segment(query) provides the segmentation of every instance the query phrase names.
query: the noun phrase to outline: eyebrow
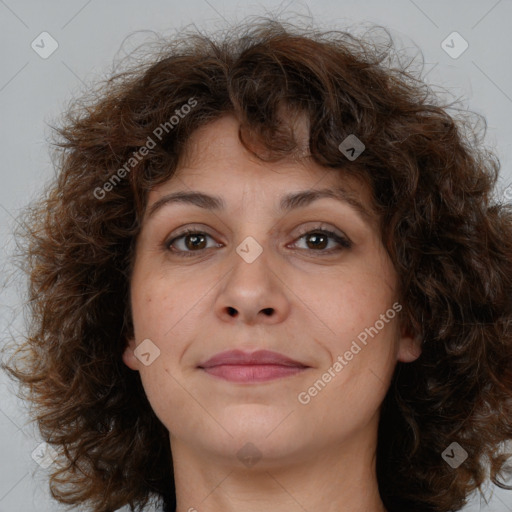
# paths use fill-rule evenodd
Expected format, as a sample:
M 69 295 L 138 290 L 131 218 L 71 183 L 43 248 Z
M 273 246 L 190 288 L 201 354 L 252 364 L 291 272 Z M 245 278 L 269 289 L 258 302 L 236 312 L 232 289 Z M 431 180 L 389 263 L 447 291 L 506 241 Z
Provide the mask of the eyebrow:
M 292 210 L 305 207 L 317 200 L 324 198 L 331 198 L 347 204 L 358 213 L 364 222 L 372 223 L 373 217 L 366 207 L 348 191 L 342 187 L 336 187 L 331 189 L 317 189 L 307 190 L 291 193 L 283 196 L 280 202 L 280 210 L 284 212 L 288 212 Z M 197 191 L 177 191 L 164 196 L 158 200 L 149 208 L 148 217 L 152 216 L 156 211 L 169 204 L 180 203 L 191 204 L 204 209 L 215 211 L 225 210 L 226 204 L 223 198 Z

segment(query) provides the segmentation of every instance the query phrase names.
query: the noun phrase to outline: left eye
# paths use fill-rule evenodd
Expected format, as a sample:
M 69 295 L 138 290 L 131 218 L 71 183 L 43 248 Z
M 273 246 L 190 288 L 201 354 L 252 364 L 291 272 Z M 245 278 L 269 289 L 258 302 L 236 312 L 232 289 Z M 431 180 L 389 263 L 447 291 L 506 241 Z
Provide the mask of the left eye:
M 316 247 L 318 249 L 325 249 L 325 245 L 323 241 L 327 241 L 327 245 L 329 239 L 335 241 L 337 245 L 348 250 L 353 244 L 346 238 L 332 231 L 324 229 L 317 229 L 308 232 L 300 236 L 298 240 L 304 239 L 308 240 L 306 244 L 313 242 L 313 247 Z M 320 252 L 328 253 L 333 252 L 332 248 L 329 250 L 315 251 Z M 341 250 L 339 246 L 338 248 L 334 248 L 334 251 Z
M 331 253 L 331 252 L 349 248 L 353 245 L 348 239 L 332 231 L 324 229 L 315 229 L 301 235 L 297 240 L 305 239 L 307 245 L 313 244 L 314 252 Z M 166 248 L 181 256 L 192 256 L 194 252 L 200 252 L 208 248 L 206 241 L 207 238 L 213 239 L 209 234 L 199 231 L 195 231 L 189 230 L 174 238 L 166 243 Z M 329 239 L 334 241 L 338 246 L 338 248 L 332 248 L 325 250 L 328 243 Z M 174 246 L 180 243 L 185 245 L 176 249 Z M 214 247 L 221 247 L 223 244 L 215 244 Z M 313 249 L 307 246 L 304 250 Z

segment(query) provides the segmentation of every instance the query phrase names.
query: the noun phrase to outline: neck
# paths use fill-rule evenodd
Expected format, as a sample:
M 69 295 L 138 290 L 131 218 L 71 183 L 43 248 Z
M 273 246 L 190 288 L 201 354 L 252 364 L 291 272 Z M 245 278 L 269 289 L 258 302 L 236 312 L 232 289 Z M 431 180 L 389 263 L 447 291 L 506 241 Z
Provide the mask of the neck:
M 233 453 L 228 457 L 198 449 L 171 437 L 177 502 L 176 512 L 258 512 L 269 510 L 276 512 L 288 512 L 292 510 L 321 510 L 327 512 L 387 512 L 379 496 L 375 465 L 376 442 L 369 445 L 367 436 L 360 435 L 360 440 L 367 440 L 363 445 L 354 438 L 336 448 L 331 445 L 302 452 L 293 456 L 274 458 L 264 456 L 250 467 L 244 466 Z

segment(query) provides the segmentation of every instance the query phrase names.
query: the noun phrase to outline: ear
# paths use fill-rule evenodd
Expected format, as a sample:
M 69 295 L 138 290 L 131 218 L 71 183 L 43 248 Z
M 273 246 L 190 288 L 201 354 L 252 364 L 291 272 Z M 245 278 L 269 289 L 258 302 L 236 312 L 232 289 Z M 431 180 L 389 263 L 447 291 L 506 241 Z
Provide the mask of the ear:
M 398 342 L 398 350 L 397 359 L 398 361 L 407 363 L 412 362 L 419 358 L 422 352 L 422 346 L 421 348 L 422 341 L 421 337 L 403 329 L 400 338 Z
M 128 339 L 122 357 L 123 362 L 132 370 L 139 370 L 139 360 L 135 357 L 134 352 L 136 345 L 134 339 Z

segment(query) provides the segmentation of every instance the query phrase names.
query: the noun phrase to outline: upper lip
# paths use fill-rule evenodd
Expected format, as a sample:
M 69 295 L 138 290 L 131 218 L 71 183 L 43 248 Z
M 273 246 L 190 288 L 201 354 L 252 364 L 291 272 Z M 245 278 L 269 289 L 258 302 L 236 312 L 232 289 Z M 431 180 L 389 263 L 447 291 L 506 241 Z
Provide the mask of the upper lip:
M 239 350 L 229 350 L 217 354 L 204 362 L 198 365 L 201 368 L 208 368 L 221 365 L 261 365 L 268 364 L 299 367 L 307 367 L 307 366 L 284 355 L 273 351 L 265 350 L 260 350 L 249 353 Z

